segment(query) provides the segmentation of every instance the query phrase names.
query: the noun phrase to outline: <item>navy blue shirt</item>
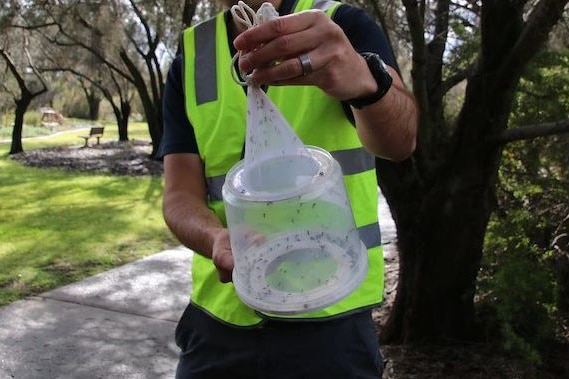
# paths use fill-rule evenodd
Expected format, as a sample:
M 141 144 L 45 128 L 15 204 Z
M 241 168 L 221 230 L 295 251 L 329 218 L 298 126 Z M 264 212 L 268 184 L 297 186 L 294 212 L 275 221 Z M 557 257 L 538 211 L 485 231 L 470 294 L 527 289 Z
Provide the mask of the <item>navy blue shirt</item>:
M 168 73 L 163 100 L 163 117 L 164 125 L 162 139 L 158 155 L 162 156 L 173 153 L 192 153 L 199 154 L 199 152 L 192 125 L 188 119 L 185 110 L 185 102 L 183 90 L 183 57 L 179 54 L 174 60 Z M 356 51 L 361 52 L 373 52 L 379 54 L 388 65 L 395 67 L 395 61 L 392 51 L 382 30 L 364 10 L 343 3 L 335 12 L 333 19 L 343 30 Z M 280 15 L 290 14 L 296 0 L 284 0 L 280 9 Z M 353 116 L 349 106 L 344 105 L 347 117 L 353 121 Z M 230 36 L 230 48 L 233 56 L 236 52 Z M 229 19 L 230 13 L 226 11 L 226 23 Z

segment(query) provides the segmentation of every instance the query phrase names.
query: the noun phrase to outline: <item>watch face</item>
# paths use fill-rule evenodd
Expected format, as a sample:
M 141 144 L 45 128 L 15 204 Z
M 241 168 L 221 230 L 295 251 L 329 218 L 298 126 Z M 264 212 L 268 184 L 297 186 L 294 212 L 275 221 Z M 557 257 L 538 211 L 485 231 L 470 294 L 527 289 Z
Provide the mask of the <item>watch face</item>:
M 382 59 L 378 57 L 378 59 L 382 68 L 386 71 L 388 71 L 387 69 L 387 65 L 385 63 Z
M 368 60 L 369 58 L 370 62 L 371 65 L 373 61 L 373 65 L 377 67 L 375 68 L 378 70 L 384 71 L 385 72 L 381 74 L 389 74 L 387 67 L 387 66 L 383 60 L 382 60 L 378 54 L 369 54 L 367 58 Z

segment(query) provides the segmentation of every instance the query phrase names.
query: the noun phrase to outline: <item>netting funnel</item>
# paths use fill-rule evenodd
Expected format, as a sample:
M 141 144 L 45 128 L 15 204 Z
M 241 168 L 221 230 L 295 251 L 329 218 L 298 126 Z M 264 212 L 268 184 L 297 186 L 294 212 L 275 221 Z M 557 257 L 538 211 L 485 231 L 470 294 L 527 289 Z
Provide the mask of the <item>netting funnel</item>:
M 235 266 L 233 273 L 233 280 L 237 293 L 244 303 L 262 312 L 278 315 L 290 315 L 318 310 L 337 302 L 354 291 L 365 277 L 367 270 L 367 251 L 359 237 L 345 188 L 340 164 L 326 151 L 317 147 L 305 146 L 264 92 L 258 88 L 249 87 L 245 157 L 228 172 L 222 191 Z
M 281 193 L 286 190 L 296 188 L 308 181 L 317 173 L 317 165 L 302 142 L 279 111 L 264 92 L 258 87 L 251 85 L 248 89 L 247 101 L 248 113 L 244 161 L 245 171 L 243 179 L 245 187 L 250 191 L 255 192 L 257 196 L 266 196 L 271 197 L 277 193 Z

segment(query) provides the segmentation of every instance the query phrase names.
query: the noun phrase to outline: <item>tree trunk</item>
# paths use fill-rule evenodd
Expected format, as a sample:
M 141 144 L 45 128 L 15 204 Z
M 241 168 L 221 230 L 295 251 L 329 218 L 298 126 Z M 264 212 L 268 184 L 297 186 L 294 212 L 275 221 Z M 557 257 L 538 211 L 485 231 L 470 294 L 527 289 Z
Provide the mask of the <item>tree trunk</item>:
M 95 121 L 99 119 L 100 108 L 101 98 L 97 96 L 94 92 L 91 92 L 87 98 L 88 105 L 89 109 L 89 119 L 93 121 Z
M 97 91 L 94 85 L 88 83 L 92 79 L 87 79 L 88 82 L 84 82 L 83 80 L 80 80 L 80 84 L 85 96 L 86 101 L 88 106 L 89 120 L 94 121 L 99 120 L 99 113 L 100 109 L 101 97 L 97 96 Z
M 124 50 L 120 52 L 121 58 L 131 74 L 133 79 L 132 82 L 135 87 L 140 98 L 147 121 L 149 133 L 152 143 L 152 151 L 150 155 L 152 159 L 156 158 L 161 140 L 163 131 L 162 120 L 162 106 L 161 99 L 164 83 L 159 83 L 159 96 L 152 97 L 153 91 L 149 91 L 149 87 L 143 78 L 140 72 Z
M 476 336 L 475 326 L 474 297 L 476 286 L 476 279 L 482 256 L 484 237 L 488 221 L 494 205 L 494 194 L 500 155 L 499 147 L 486 142 L 486 136 L 505 129 L 514 89 L 512 85 L 496 79 L 496 73 L 487 73 L 470 80 L 466 92 L 465 102 L 457 121 L 455 138 L 443 164 L 438 167 L 429 182 L 419 181 L 418 176 L 406 175 L 417 182 L 410 191 L 404 192 L 405 197 L 388 192 L 385 197 L 391 196 L 390 202 L 395 210 L 400 254 L 400 274 L 397 294 L 391 316 L 383 333 L 385 341 L 406 342 L 437 339 L 471 339 Z M 391 175 L 381 179 L 387 188 L 397 176 Z
M 162 126 L 162 120 L 161 105 L 154 104 L 151 109 L 146 109 L 152 112 L 146 112 L 147 120 L 149 127 L 149 133 L 151 138 L 152 144 L 152 150 L 150 156 L 154 160 L 157 156 L 159 147 L 161 142 L 163 129 Z
M 495 203 L 494 196 L 501 151 L 501 146 L 490 141 L 506 129 L 514 92 L 524 67 L 545 41 L 550 30 L 558 21 L 568 0 L 541 0 L 524 22 L 524 7 L 520 2 L 493 1 L 483 2 L 481 22 L 481 47 L 476 67 L 469 72 L 464 102 L 450 137 L 440 132 L 450 128 L 439 121 L 441 91 L 435 84 L 441 80 L 437 63 L 429 61 L 429 70 L 425 69 L 427 57 L 442 57 L 439 45 L 431 44 L 428 55 L 420 44 L 424 35 L 417 2 L 405 0 L 409 23 L 412 30 L 414 54 L 414 91 L 422 112 L 435 112 L 439 117 L 429 120 L 426 114 L 422 116 L 417 150 L 413 158 L 402 164 L 393 164 L 378 159 L 379 183 L 388 202 L 397 227 L 400 268 L 396 298 L 388 321 L 381 333 L 385 342 L 410 342 L 445 339 L 470 339 L 476 336 L 474 302 L 477 275 L 480 265 L 486 228 Z M 448 1 L 441 1 L 438 8 L 443 14 L 448 8 Z M 445 29 L 446 20 L 440 19 L 439 33 Z
M 19 153 L 23 152 L 22 137 L 24 118 L 24 116 L 33 97 L 28 95 L 24 95 L 21 99 L 15 101 L 16 105 L 15 118 L 12 135 L 11 148 L 9 152 L 10 155 Z
M 119 137 L 119 141 L 129 141 L 128 134 L 128 123 L 131 111 L 131 107 L 129 102 L 121 101 L 121 105 L 120 114 L 116 114 L 118 126 Z
M 130 112 L 130 104 L 123 101 L 122 100 L 120 108 L 116 105 L 111 96 L 109 96 L 109 102 L 111 105 L 118 126 L 119 142 L 128 142 L 128 123 Z
M 384 340 L 391 342 L 407 342 L 445 338 L 456 339 L 471 339 L 474 335 L 474 298 L 476 279 L 482 255 L 483 240 L 492 204 L 492 186 L 484 176 L 474 174 L 483 167 L 472 167 L 471 171 L 458 173 L 449 168 L 440 181 L 426 192 L 418 191 L 413 195 L 418 201 L 409 203 L 396 198 L 390 199 L 398 213 L 396 220 L 400 255 L 400 273 L 395 304 L 383 335 Z M 468 165 L 466 160 L 474 157 L 463 157 L 462 163 Z

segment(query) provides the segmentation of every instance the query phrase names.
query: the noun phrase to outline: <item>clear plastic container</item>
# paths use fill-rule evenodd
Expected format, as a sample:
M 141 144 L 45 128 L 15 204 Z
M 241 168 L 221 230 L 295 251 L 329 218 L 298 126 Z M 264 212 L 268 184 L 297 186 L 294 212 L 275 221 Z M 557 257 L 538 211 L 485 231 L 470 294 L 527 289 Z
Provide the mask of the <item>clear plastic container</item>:
M 329 153 L 320 148 L 307 146 L 308 155 L 283 156 L 266 160 L 244 171 L 244 165 L 241 161 L 228 172 L 223 189 L 223 196 L 235 265 L 233 279 L 236 290 L 243 302 L 262 312 L 279 315 L 296 314 L 322 309 L 339 301 L 357 288 L 367 273 L 367 255 L 365 245 L 360 241 L 347 195 L 340 166 Z

